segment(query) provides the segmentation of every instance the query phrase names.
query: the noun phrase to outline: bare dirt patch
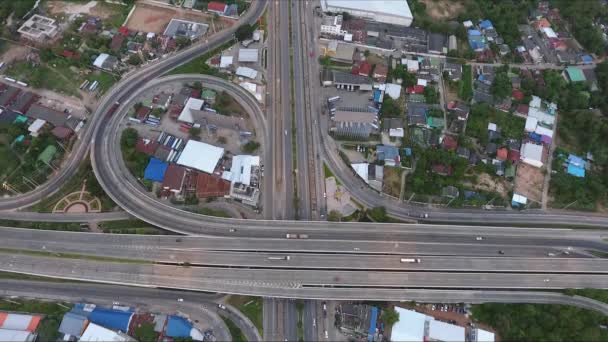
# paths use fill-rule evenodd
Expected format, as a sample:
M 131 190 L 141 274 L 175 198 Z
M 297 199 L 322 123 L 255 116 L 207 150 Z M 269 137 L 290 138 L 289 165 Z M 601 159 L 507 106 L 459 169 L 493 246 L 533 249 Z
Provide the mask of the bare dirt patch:
M 2 55 L 1 60 L 8 65 L 15 61 L 25 60 L 27 55 L 32 51 L 29 47 L 15 44 L 5 43 L 7 46 L 6 51 Z
M 384 166 L 383 185 L 383 192 L 394 197 L 399 198 L 401 189 L 401 175 L 404 170 L 398 167 L 390 167 Z
M 116 11 L 109 6 L 105 6 L 98 1 L 81 2 L 61 1 L 49 1 L 47 4 L 47 9 L 51 15 L 68 14 L 66 15 L 79 14 L 85 14 L 99 17 L 103 19 L 106 19 L 116 14 Z
M 514 192 L 524 196 L 530 200 L 540 202 L 542 198 L 542 192 L 544 180 L 544 175 L 541 169 L 528 165 L 524 163 L 520 163 L 517 168 L 516 178 Z
M 506 198 L 508 197 L 508 193 L 511 187 L 509 183 L 506 180 L 493 178 L 493 177 L 486 173 L 480 173 L 477 178 L 477 183 L 472 186 L 477 190 L 489 192 L 494 192 L 500 194 L 501 197 Z
M 434 19 L 449 19 L 454 18 L 465 8 L 462 2 L 454 0 L 419 0 L 426 5 L 426 11 L 429 16 Z
M 170 8 L 155 6 L 143 3 L 138 3 L 133 13 L 129 19 L 126 26 L 130 29 L 138 31 L 147 32 L 162 33 L 171 19 L 176 18 L 202 23 L 210 25 L 210 33 L 216 32 L 232 25 L 233 21 L 229 19 L 221 18 L 212 22 L 212 17 L 204 13 L 174 8 Z

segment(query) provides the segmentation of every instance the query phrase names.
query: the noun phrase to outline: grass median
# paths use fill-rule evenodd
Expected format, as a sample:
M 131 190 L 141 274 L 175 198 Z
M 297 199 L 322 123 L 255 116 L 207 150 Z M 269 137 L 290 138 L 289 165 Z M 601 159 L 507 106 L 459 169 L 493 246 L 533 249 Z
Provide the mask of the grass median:
M 228 300 L 229 304 L 235 307 L 251 320 L 258 330 L 261 336 L 263 336 L 263 301 L 261 297 L 239 296 L 230 296 Z
M 31 256 L 42 257 L 58 258 L 73 259 L 86 260 L 106 262 L 127 263 L 136 264 L 155 264 L 151 261 L 138 259 L 120 258 L 90 255 L 70 253 L 64 253 L 41 251 L 28 250 L 8 248 L 0 248 L 0 253 L 15 254 L 27 255 Z

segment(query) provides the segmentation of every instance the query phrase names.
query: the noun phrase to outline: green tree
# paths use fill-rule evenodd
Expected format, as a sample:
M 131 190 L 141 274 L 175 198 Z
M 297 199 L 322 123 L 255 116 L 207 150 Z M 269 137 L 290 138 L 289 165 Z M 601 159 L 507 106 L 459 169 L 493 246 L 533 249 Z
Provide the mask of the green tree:
M 382 322 L 384 322 L 386 326 L 390 327 L 391 326 L 392 326 L 399 321 L 399 313 L 393 308 L 389 309 L 383 310 L 381 317 Z
M 384 117 L 397 117 L 401 115 L 402 115 L 403 111 L 400 107 L 397 101 L 394 100 L 388 96 L 385 96 L 380 111 L 381 116 Z
M 176 39 L 176 46 L 180 49 L 184 48 L 190 45 L 191 44 L 191 40 L 189 38 L 181 36 L 178 36 Z
M 121 147 L 124 149 L 130 148 L 134 148 L 137 142 L 139 136 L 138 135 L 138 131 L 133 128 L 128 128 L 123 131 L 121 138 Z
M 429 86 L 425 87 L 424 92 L 425 102 L 430 104 L 434 104 L 439 103 L 439 94 L 436 88 L 432 86 Z
M 382 206 L 378 206 L 380 207 L 375 207 L 370 210 L 368 210 L 368 214 L 370 218 L 377 222 L 388 222 L 389 218 L 386 211 L 386 208 Z
M 335 210 L 331 210 L 328 214 L 327 219 L 329 220 L 327 221 L 337 222 L 341 221 L 342 217 L 341 213 L 339 211 Z
M 496 98 L 503 99 L 511 95 L 512 87 L 511 81 L 507 73 L 508 69 L 506 70 L 501 70 L 497 72 L 493 83 L 491 89 L 492 93 Z
M 141 57 L 137 54 L 131 54 L 128 59 L 127 62 L 132 65 L 137 66 L 141 64 L 142 62 Z
M 190 137 L 193 139 L 198 140 L 198 137 L 199 139 L 201 133 L 201 129 L 197 127 L 191 127 L 189 130 Z
M 245 24 L 240 26 L 239 26 L 235 33 L 235 36 L 237 40 L 242 41 L 249 39 L 250 39 L 255 29 L 256 28 L 249 24 Z
M 253 153 L 257 151 L 259 149 L 260 145 L 258 142 L 252 141 L 248 141 L 247 143 L 242 146 L 241 150 L 246 153 Z

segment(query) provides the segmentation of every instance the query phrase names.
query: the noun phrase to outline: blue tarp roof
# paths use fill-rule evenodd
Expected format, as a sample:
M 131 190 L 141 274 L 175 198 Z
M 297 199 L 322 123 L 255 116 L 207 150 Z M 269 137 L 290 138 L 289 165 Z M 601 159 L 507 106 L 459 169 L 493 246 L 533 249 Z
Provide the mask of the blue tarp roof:
M 533 133 L 529 133 L 528 136 L 531 139 L 537 142 L 540 142 L 541 140 L 541 135 L 531 132 Z
M 373 341 L 373 338 L 375 334 L 376 329 L 378 312 L 378 308 L 376 307 L 372 307 L 371 314 L 370 325 L 368 333 L 368 340 L 369 342 Z
M 583 55 L 582 57 L 582 61 L 586 64 L 592 63 L 593 61 L 593 60 L 592 56 L 588 55 Z
M 412 153 L 411 148 L 407 147 L 405 149 L 405 155 L 409 157 L 409 155 L 410 157 Z
M 127 332 L 130 320 L 133 313 L 131 312 L 122 311 L 103 308 L 96 307 L 91 314 L 87 317 L 90 321 L 97 324 L 110 329 L 119 330 L 123 332 Z
M 374 92 L 374 102 L 379 103 L 383 102 L 382 101 L 382 91 L 378 89 L 377 88 Z
M 177 316 L 168 316 L 168 322 L 166 331 L 166 335 L 173 338 L 178 337 L 187 337 L 191 336 L 192 324 L 185 319 Z
M 571 154 L 570 153 L 567 159 L 569 163 L 570 164 L 571 164 L 578 167 L 584 167 L 586 163 L 581 157 Z
M 484 20 L 480 22 L 479 26 L 483 29 L 485 29 L 492 28 L 493 26 L 492 22 L 489 20 Z
M 574 176 L 584 178 L 585 176 L 585 169 L 581 167 L 578 167 L 572 164 L 569 164 L 567 169 L 567 173 Z
M 86 317 L 88 317 L 91 313 L 91 311 L 85 311 L 84 308 L 86 304 L 82 303 L 77 303 L 71 308 L 73 309 L 69 312 Z
M 168 163 L 162 161 L 156 158 L 150 158 L 149 164 L 147 166 L 144 173 L 144 179 L 153 181 L 162 182 L 164 178 L 165 173 L 168 166 Z
M 468 35 L 471 36 L 481 36 L 481 32 L 478 30 L 471 29 L 469 30 L 468 31 Z

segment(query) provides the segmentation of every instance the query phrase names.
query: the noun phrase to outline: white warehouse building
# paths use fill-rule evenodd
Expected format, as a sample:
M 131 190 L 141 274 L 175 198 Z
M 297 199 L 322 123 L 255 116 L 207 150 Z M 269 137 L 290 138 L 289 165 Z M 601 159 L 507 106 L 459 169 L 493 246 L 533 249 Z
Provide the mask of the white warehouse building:
M 368 19 L 379 22 L 405 26 L 411 26 L 413 19 L 413 15 L 406 0 L 377 0 L 369 1 L 347 0 L 321 0 L 321 4 L 323 12 L 332 12 L 337 13 L 346 12 L 354 16 Z

